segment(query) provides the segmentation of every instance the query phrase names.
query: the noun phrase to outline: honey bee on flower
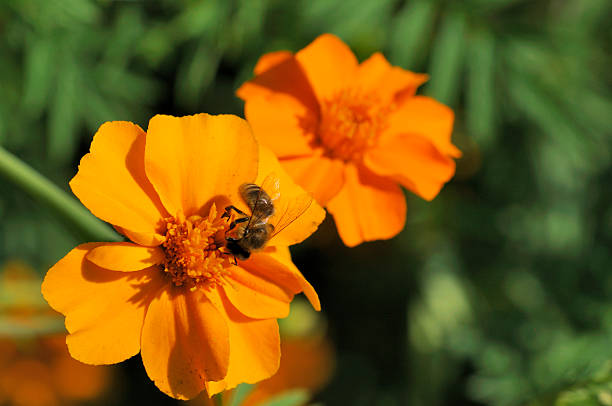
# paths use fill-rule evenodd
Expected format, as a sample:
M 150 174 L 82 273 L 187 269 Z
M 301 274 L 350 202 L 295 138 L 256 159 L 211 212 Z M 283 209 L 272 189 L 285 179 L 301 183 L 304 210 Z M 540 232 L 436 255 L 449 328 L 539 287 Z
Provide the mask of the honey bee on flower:
M 249 258 L 251 251 L 262 249 L 268 241 L 295 221 L 309 208 L 313 200 L 311 196 L 306 193 L 290 201 L 290 205 L 286 205 L 281 209 L 279 205 L 280 194 L 278 177 L 274 174 L 269 174 L 261 186 L 251 183 L 245 183 L 239 188 L 242 199 L 250 209 L 251 216 L 232 205 L 226 207 L 222 217 L 231 218 L 233 212 L 240 216 L 231 222 L 225 235 L 226 247 L 234 257 L 244 260 Z
M 245 214 L 249 209 L 239 193 L 242 184 L 262 185 L 268 174 L 275 173 L 279 183 L 279 201 L 290 202 L 301 199 L 305 192 L 291 181 L 271 152 L 257 144 L 246 122 L 236 116 L 200 114 L 186 117 L 156 116 L 151 119 L 146 133 L 139 127 L 129 122 L 111 122 L 103 124 L 94 137 L 89 153 L 82 158 L 78 172 L 70 183 L 73 192 L 96 216 L 110 223 L 132 242 L 114 243 L 95 242 L 77 246 L 49 270 L 42 285 L 43 296 L 52 307 L 66 316 L 67 344 L 72 356 L 85 363 L 97 365 L 120 362 L 140 352 L 146 372 L 160 390 L 175 398 L 190 399 L 205 389 L 208 397 L 244 382 L 253 383 L 271 376 L 279 369 L 280 349 L 277 319 L 287 316 L 290 302 L 295 294 L 303 292 L 317 310 L 321 308 L 316 293 L 292 262 L 288 247 L 305 239 L 317 228 L 324 216 L 322 208 L 313 202 L 277 234 L 243 260 L 233 261 L 224 242 L 232 222 L 222 215 L 225 207 L 234 206 Z
M 259 141 L 272 149 L 288 173 L 322 205 L 326 206 L 334 218 L 341 238 L 348 247 L 372 240 L 391 238 L 402 230 L 405 224 L 406 204 L 400 184 L 426 200 L 432 200 L 455 172 L 454 158 L 461 157 L 461 152 L 450 142 L 454 118 L 452 110 L 431 98 L 415 95 L 417 88 L 427 80 L 427 76 L 391 66 L 379 52 L 360 64 L 347 46 L 335 36 L 326 33 L 296 54 L 286 51 L 272 52 L 261 57 L 255 68 L 255 78 L 242 85 L 237 93 L 245 102 L 245 115 Z

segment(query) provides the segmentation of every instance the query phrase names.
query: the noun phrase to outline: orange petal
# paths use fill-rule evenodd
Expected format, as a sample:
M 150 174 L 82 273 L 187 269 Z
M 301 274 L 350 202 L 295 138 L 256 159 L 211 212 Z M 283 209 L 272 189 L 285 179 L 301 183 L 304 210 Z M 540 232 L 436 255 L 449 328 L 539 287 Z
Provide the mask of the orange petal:
M 261 56 L 256 65 L 254 69 L 255 75 L 259 75 L 272 68 L 289 59 L 293 57 L 293 54 L 289 51 L 276 51 L 265 54 Z
M 243 314 L 249 317 L 258 319 L 277 318 L 283 318 L 288 316 L 289 312 L 289 304 L 293 298 L 295 292 L 291 289 L 288 289 L 280 282 L 273 279 L 269 279 L 256 272 L 251 272 L 247 269 L 252 269 L 258 258 L 261 254 L 254 253 L 249 260 L 240 262 L 240 265 L 232 268 L 228 283 L 223 285 L 223 289 L 225 293 L 234 306 Z M 278 264 L 274 262 L 273 266 Z
M 419 74 L 397 67 L 392 66 L 381 53 L 376 53 L 360 64 L 356 72 L 354 82 L 356 87 L 368 93 L 374 92 L 382 96 L 384 102 L 392 102 L 397 98 L 404 98 L 414 95 L 418 87 L 427 81 L 429 75 L 423 74 Z
M 320 154 L 308 156 L 282 160 L 282 166 L 291 176 L 293 180 L 301 186 L 305 190 L 312 194 L 319 204 L 325 205 L 339 192 L 343 185 L 344 181 L 344 162 L 339 160 L 329 158 Z
M 348 46 L 337 37 L 331 34 L 323 34 L 316 39 L 305 48 L 296 53 L 296 57 L 306 74 L 319 102 L 323 101 L 330 98 L 348 83 L 358 66 L 358 61 Z
M 244 382 L 252 384 L 272 376 L 278 369 L 280 361 L 280 338 L 276 319 L 257 320 L 246 317 L 233 307 L 225 295 L 221 294 L 220 300 L 224 310 L 228 327 L 230 348 L 229 365 L 226 378 L 218 382 L 206 382 L 207 393 L 211 396 L 224 390 L 231 389 Z
M 230 344 L 226 319 L 206 297 L 202 291 L 198 290 L 192 292 L 187 289 L 169 286 L 152 301 L 146 316 L 142 334 L 142 350 L 141 354 L 145 368 L 149 377 L 161 391 L 177 399 L 192 399 L 203 390 L 206 380 L 222 380 L 228 372 Z
M 310 283 L 305 278 L 292 261 L 290 251 L 288 247 L 269 247 L 264 250 L 265 254 L 277 261 L 291 271 L 295 277 L 299 285 L 299 289 L 296 293 L 302 291 L 307 298 L 315 310 L 320 311 L 321 307 L 318 295 Z M 272 268 L 266 267 L 260 267 L 258 268 L 267 270 Z
M 352 165 L 347 165 L 345 169 L 345 185 L 337 196 L 331 200 L 327 207 L 330 212 L 334 217 L 339 234 L 345 244 L 350 247 L 355 246 L 365 241 L 391 238 L 400 232 L 404 227 L 406 214 L 406 202 L 401 188 L 392 181 L 374 174 L 365 168 Z
M 256 77 L 242 85 L 237 91 L 237 95 L 244 100 L 248 101 L 254 98 L 269 97 L 276 94 L 285 96 L 300 104 L 305 108 L 316 113 L 318 110 L 318 101 L 302 67 L 294 57 L 289 57 L 281 60 L 281 57 L 273 56 L 268 59 L 265 54 L 256 67 Z M 278 62 L 272 66 L 272 61 Z M 263 68 L 267 68 L 264 72 Z
M 224 290 L 231 303 L 243 314 L 252 318 L 283 318 L 287 316 L 289 311 L 289 305 L 295 294 L 303 291 L 309 299 L 315 309 L 320 310 L 320 304 L 317 294 L 293 263 L 288 247 L 267 247 L 262 251 L 253 253 L 247 261 L 240 262 L 240 267 L 234 267 L 231 273 L 230 282 L 224 286 Z
M 272 152 L 266 147 L 260 146 L 259 159 L 259 169 L 256 183 L 261 185 L 266 177 L 271 174 L 277 175 L 280 181 L 280 197 L 275 202 L 275 209 L 281 214 L 285 208 L 292 206 L 303 198 L 308 198 L 307 193 L 293 181 L 289 175 L 285 172 Z M 291 223 L 272 237 L 268 244 L 271 245 L 283 245 L 287 246 L 299 243 L 311 235 L 318 227 L 325 217 L 325 212 L 313 198 L 305 212 L 298 217 Z
M 72 190 L 85 206 L 95 215 L 105 221 L 125 229 L 153 236 L 157 230 L 159 220 L 167 215 L 155 191 L 147 178 L 144 168 L 145 141 L 146 135 L 140 127 L 128 122 L 107 122 L 102 125 L 95 135 L 90 148 L 90 152 L 81 159 L 78 172 L 70 182 Z
M 215 197 L 226 196 L 232 201 L 239 200 L 238 189 L 240 184 L 254 180 L 257 173 L 257 145 L 249 127 L 245 120 L 233 115 L 217 115 L 199 114 L 194 116 L 176 117 L 157 115 L 150 120 L 147 137 L 145 160 L 146 172 L 166 208 L 175 217 L 181 212 L 188 216 L 201 212 Z
M 42 285 L 42 292 L 49 305 L 66 316 L 66 327 L 69 333 L 66 341 L 71 354 L 76 359 L 82 362 L 96 365 L 118 363 L 140 352 L 140 338 L 146 309 L 154 296 L 165 282 L 157 268 L 151 268 L 131 273 L 114 272 L 101 268 L 85 259 L 88 252 L 104 243 L 87 243 L 75 248 L 49 270 Z
M 128 272 L 141 270 L 151 266 L 158 265 L 164 261 L 165 255 L 162 249 L 158 247 L 147 247 L 125 242 L 109 243 L 97 247 L 91 250 L 86 256 L 87 259 L 100 267 L 110 270 Z
M 389 118 L 389 126 L 382 138 L 389 137 L 393 137 L 398 134 L 415 134 L 430 140 L 442 154 L 457 158 L 461 156 L 461 152 L 451 143 L 451 137 L 454 118 L 454 114 L 451 109 L 431 98 L 423 96 L 416 96 L 407 99 L 400 106 Z
M 166 239 L 164 235 L 159 234 L 155 234 L 141 233 L 127 230 L 117 226 L 113 226 L 117 231 L 127 237 L 132 241 L 141 246 L 154 247 L 161 245 Z
M 455 171 L 455 164 L 453 160 L 445 156 L 434 146 L 432 142 L 418 135 L 410 135 L 406 134 L 393 137 L 386 137 L 380 140 L 376 148 L 369 150 L 364 157 L 365 164 L 373 171 L 379 175 L 392 177 L 400 182 L 407 188 L 427 200 L 432 200 L 439 192 L 444 183 L 452 177 Z
M 256 138 L 265 145 L 271 148 L 278 157 L 287 157 L 300 156 L 312 154 L 313 149 L 311 144 L 316 126 L 317 115 L 316 110 L 309 109 L 295 99 L 284 94 L 276 93 L 265 97 L 254 97 L 247 100 L 245 104 L 245 115 L 251 127 Z

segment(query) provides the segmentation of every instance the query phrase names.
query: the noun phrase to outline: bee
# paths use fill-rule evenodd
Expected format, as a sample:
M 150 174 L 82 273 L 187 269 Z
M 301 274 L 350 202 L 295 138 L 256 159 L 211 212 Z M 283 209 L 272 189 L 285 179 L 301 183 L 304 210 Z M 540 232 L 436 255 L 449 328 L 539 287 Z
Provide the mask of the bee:
M 226 207 L 222 217 L 230 218 L 233 210 L 238 216 L 231 222 L 225 236 L 227 250 L 234 256 L 234 262 L 237 263 L 237 259 L 244 260 L 248 259 L 253 251 L 261 250 L 273 237 L 300 217 L 311 206 L 312 198 L 307 194 L 301 195 L 287 202 L 281 202 L 279 188 L 280 180 L 272 173 L 266 177 L 260 186 L 253 183 L 242 184 L 239 188 L 240 196 L 250 210 L 250 215 L 231 205 Z

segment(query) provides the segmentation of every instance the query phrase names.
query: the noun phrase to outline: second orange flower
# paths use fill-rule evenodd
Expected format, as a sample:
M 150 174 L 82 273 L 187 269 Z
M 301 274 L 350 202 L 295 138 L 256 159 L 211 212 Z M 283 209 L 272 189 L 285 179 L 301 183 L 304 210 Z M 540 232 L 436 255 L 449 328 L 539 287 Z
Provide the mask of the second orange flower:
M 353 246 L 365 241 L 391 238 L 404 228 L 406 204 L 400 184 L 428 201 L 433 199 L 455 172 L 454 158 L 461 157 L 461 152 L 450 142 L 454 116 L 452 110 L 431 98 L 415 95 L 417 88 L 427 80 L 427 76 L 391 66 L 379 52 L 360 64 L 347 46 L 334 35 L 324 34 L 296 54 L 286 51 L 272 52 L 261 57 L 255 68 L 256 77 L 242 86 L 237 93 L 245 102 L 245 115 L 258 139 L 274 151 L 283 166 L 301 186 L 313 194 L 319 203 L 326 206 L 334 217 L 340 236 L 346 245 Z

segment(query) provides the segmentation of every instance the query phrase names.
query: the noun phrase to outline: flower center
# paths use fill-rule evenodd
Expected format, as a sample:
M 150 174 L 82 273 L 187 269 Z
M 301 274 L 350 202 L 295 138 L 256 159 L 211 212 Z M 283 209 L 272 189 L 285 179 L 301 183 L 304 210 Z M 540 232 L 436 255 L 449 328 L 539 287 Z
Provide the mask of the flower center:
M 328 155 L 345 161 L 361 159 L 364 150 L 374 145 L 379 135 L 387 124 L 387 116 L 391 109 L 389 106 L 382 107 L 379 99 L 376 94 L 366 94 L 350 89 L 339 92 L 330 99 L 323 102 L 321 106 L 321 118 L 318 130 L 319 140 L 325 148 Z
M 162 246 L 166 256 L 164 271 L 169 275 L 176 286 L 185 286 L 193 290 L 198 287 L 208 288 L 224 283 L 224 278 L 229 272 L 229 268 L 231 264 L 229 256 L 224 249 L 224 236 L 228 226 L 227 220 L 219 217 L 215 205 L 213 205 L 207 217 L 203 218 L 197 215 L 191 216 L 181 222 L 174 217 L 166 218 L 166 239 Z

